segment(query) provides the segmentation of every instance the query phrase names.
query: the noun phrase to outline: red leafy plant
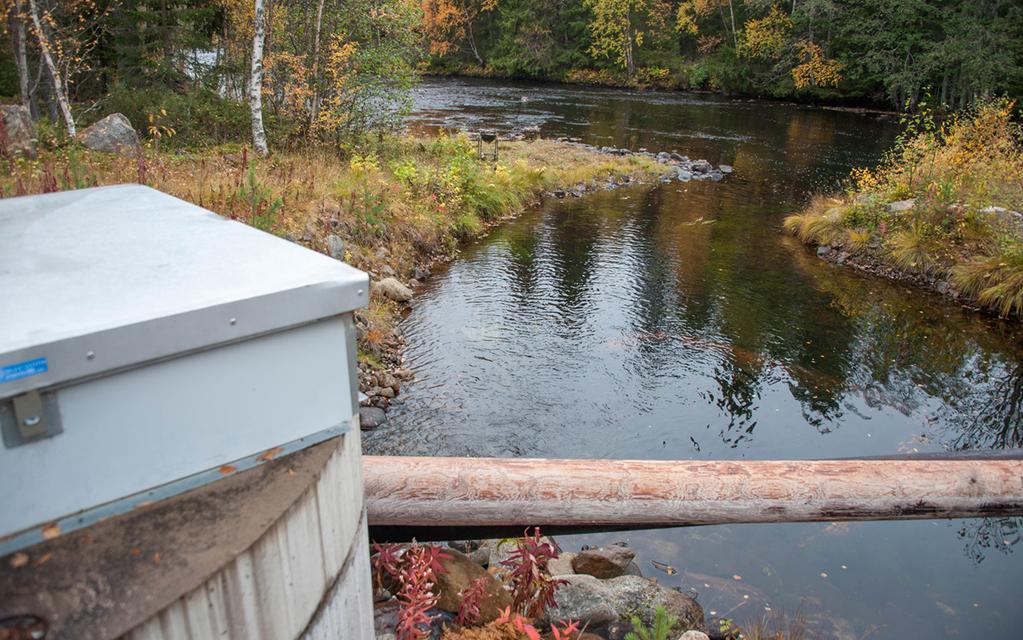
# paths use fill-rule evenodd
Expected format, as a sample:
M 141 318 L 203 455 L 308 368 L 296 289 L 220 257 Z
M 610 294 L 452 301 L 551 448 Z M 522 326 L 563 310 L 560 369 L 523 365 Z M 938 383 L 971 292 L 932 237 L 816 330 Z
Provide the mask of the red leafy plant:
M 577 622 L 572 621 L 564 623 L 560 626 L 551 624 L 549 636 L 543 635 L 530 619 L 516 612 L 513 612 L 511 607 L 506 607 L 495 620 L 483 627 L 463 628 L 455 630 L 447 629 L 442 640 L 544 640 L 548 638 L 552 640 L 575 640 L 581 633 Z
M 495 627 L 507 625 L 522 633 L 530 640 L 541 640 L 540 633 L 527 618 L 518 613 L 512 613 L 510 606 L 501 612 L 501 614 L 491 625 Z M 563 624 L 560 628 L 552 624 L 550 628 L 553 640 L 572 640 L 579 634 L 578 621 L 571 621 Z
M 436 576 L 447 571 L 440 562 L 450 556 L 437 546 L 414 543 L 408 546 L 392 544 L 374 544 L 373 566 L 377 584 L 382 586 L 385 576 L 398 586 L 396 595 L 399 605 L 397 626 L 395 632 L 397 640 L 423 640 L 429 636 L 429 627 L 434 617 L 427 613 L 437 604 L 439 597 L 433 592 Z
M 487 595 L 487 579 L 483 577 L 474 579 L 471 584 L 460 592 L 461 601 L 456 619 L 456 623 L 460 626 L 470 626 L 479 621 L 481 614 L 480 608 L 483 601 Z
M 554 578 L 549 574 L 548 563 L 557 556 L 557 550 L 553 544 L 542 539 L 539 527 L 534 527 L 532 536 L 526 529 L 525 537 L 518 540 L 516 549 L 501 564 L 510 569 L 510 578 L 513 594 L 513 606 L 520 612 L 531 618 L 541 617 L 548 607 L 556 606 L 554 596 L 558 587 L 567 581 Z

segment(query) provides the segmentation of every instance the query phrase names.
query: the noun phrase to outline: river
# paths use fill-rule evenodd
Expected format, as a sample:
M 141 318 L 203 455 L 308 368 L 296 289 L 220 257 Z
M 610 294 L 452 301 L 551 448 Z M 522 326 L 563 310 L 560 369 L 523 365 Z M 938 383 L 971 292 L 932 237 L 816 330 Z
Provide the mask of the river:
M 681 153 L 736 168 L 724 181 L 640 186 L 544 203 L 466 248 L 457 260 L 436 270 L 402 324 L 416 381 L 404 390 L 384 427 L 365 435 L 365 450 L 374 454 L 679 459 L 803 459 L 1019 446 L 1023 437 L 1023 340 L 1018 325 L 991 319 L 924 292 L 857 274 L 824 262 L 780 231 L 781 220 L 820 189 L 836 189 L 852 167 L 874 164 L 899 133 L 896 121 L 880 116 L 690 94 L 663 94 L 461 80 L 428 80 L 417 89 L 410 127 L 515 130 L 538 124 L 545 136 L 574 136 L 588 143 Z M 1020 519 L 720 526 L 559 538 L 565 550 L 626 539 L 645 574 L 671 586 L 694 589 L 706 611 L 748 625 L 769 616 L 804 619 L 811 638 L 1014 638 L 1022 636 Z M 673 576 L 656 570 L 651 560 L 678 568 Z

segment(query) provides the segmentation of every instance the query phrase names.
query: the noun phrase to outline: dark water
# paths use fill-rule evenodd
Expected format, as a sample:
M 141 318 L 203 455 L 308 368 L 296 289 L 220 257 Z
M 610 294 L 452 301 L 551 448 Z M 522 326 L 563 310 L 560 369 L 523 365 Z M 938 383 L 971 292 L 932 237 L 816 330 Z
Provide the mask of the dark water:
M 875 162 L 897 132 L 893 122 L 870 116 L 699 96 L 643 94 L 545 86 L 519 87 L 448 81 L 426 83 L 418 92 L 415 127 L 515 128 L 538 123 L 546 135 L 572 135 L 594 143 L 680 152 L 736 167 L 726 181 L 639 187 L 544 204 L 478 242 L 422 289 L 404 327 L 417 382 L 405 390 L 387 425 L 365 437 L 367 451 L 386 454 L 684 459 L 814 458 L 1018 446 L 1023 432 L 1023 344 L 1018 327 L 970 313 L 929 294 L 853 274 L 822 262 L 780 232 L 780 220 L 817 189 L 835 188 L 851 167 Z M 723 526 L 564 538 L 564 548 L 629 539 L 646 574 L 697 591 L 705 609 L 747 624 L 767 616 L 798 615 L 808 621 L 812 637 L 863 638 L 1021 637 L 1023 569 L 1018 519 Z M 674 577 L 657 572 L 651 559 L 679 568 Z

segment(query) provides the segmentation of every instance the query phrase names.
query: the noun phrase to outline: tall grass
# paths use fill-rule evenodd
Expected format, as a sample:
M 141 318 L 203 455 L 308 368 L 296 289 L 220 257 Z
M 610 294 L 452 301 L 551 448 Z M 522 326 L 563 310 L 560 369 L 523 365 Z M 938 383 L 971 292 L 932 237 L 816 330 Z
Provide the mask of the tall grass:
M 1023 133 L 1012 117 L 1014 103 L 1006 99 L 992 99 L 948 119 L 939 126 L 928 113 L 911 120 L 911 126 L 878 168 L 854 170 L 849 191 L 839 196 L 814 198 L 802 212 L 786 217 L 783 228 L 806 243 L 834 245 L 887 262 L 904 273 L 948 280 L 961 294 L 1004 317 L 1023 315 L 1023 232 L 1023 218 L 1012 213 L 1023 209 Z

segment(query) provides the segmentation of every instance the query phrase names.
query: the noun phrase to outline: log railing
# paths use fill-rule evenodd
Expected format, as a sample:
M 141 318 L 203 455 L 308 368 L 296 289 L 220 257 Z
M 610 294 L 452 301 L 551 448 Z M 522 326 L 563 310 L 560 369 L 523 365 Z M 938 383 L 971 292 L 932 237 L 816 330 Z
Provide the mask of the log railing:
M 439 528 L 477 527 L 508 530 L 533 525 L 594 529 L 643 528 L 734 523 L 950 518 L 1023 515 L 1023 461 L 1014 455 L 984 459 L 860 459 L 805 461 L 628 461 L 364 456 L 363 469 L 370 526 L 380 527 Z

